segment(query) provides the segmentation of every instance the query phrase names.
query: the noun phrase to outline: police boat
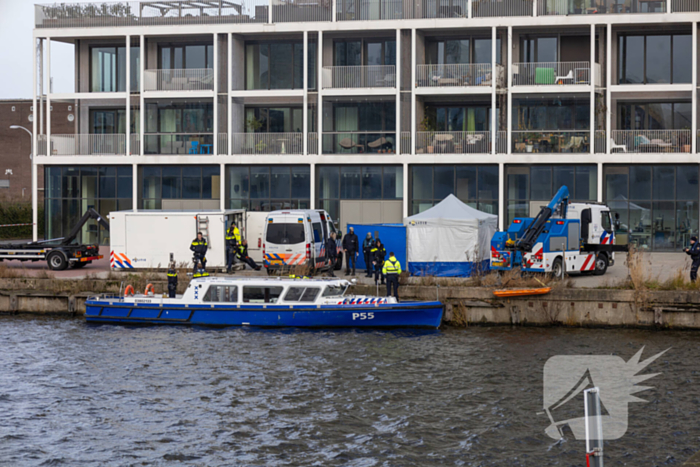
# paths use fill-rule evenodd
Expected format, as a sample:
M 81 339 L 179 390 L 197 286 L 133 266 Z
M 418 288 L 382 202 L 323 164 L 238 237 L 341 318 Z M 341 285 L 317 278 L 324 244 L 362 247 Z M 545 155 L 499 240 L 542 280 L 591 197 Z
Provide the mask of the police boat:
M 339 279 L 300 278 L 253 278 L 213 277 L 193 278 L 183 295 L 170 298 L 155 295 L 148 286 L 144 294 L 102 295 L 91 297 L 86 301 L 86 322 L 134 324 L 138 323 L 216 326 L 316 327 L 408 327 L 439 328 L 443 314 L 443 305 L 440 301 L 418 302 L 397 302 L 394 297 L 376 297 L 345 294 L 354 282 Z

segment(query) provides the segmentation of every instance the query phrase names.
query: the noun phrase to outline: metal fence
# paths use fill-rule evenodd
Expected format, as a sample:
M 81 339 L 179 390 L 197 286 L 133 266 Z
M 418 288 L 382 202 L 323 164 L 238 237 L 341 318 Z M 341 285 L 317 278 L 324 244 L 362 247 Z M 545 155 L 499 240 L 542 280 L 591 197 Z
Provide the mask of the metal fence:
M 140 155 L 140 134 L 136 133 L 132 133 L 129 137 L 130 143 L 130 155 Z
M 671 0 L 671 8 L 672 12 L 696 12 L 700 11 L 700 0 Z
M 214 80 L 214 76 L 213 69 L 208 68 L 204 69 L 166 69 L 144 70 L 144 91 L 190 91 L 213 90 Z
M 507 131 L 496 131 L 496 150 L 497 154 L 506 154 L 508 149 Z
M 324 89 L 335 88 L 396 87 L 396 77 L 395 66 L 391 65 L 372 65 L 370 66 L 324 66 L 322 72 L 322 85 Z
M 35 5 L 35 27 L 40 28 L 112 27 L 119 26 L 133 26 L 178 25 L 268 22 L 268 6 L 252 0 L 219 0 L 193 1 L 170 1 L 164 2 L 146 1 L 142 2 L 134 1 L 90 3 L 60 3 Z
M 611 152 L 644 153 L 691 153 L 692 135 L 691 130 L 613 130 L 611 137 Z
M 202 155 L 213 154 L 213 141 L 214 135 L 211 133 L 150 133 L 144 135 L 144 154 L 183 155 Z
M 290 154 L 301 155 L 303 152 L 303 133 L 298 132 L 294 133 L 232 133 L 232 150 L 233 154 Z
M 51 134 L 51 151 L 50 155 L 126 155 L 126 134 Z M 40 141 L 43 140 L 44 144 L 43 150 L 45 150 L 46 135 L 40 135 Z
M 591 83 L 591 73 L 590 62 L 582 62 L 548 62 L 526 63 L 514 63 L 512 67 L 513 77 L 513 86 L 524 85 L 563 85 L 580 84 L 587 85 Z
M 307 0 L 298 2 L 293 0 L 286 0 L 284 1 L 276 0 L 272 7 L 272 18 L 273 22 L 299 22 L 332 21 L 332 12 L 330 0 Z
M 461 86 L 492 86 L 491 63 L 480 63 L 478 64 L 456 64 L 434 65 L 417 65 L 416 70 L 416 86 L 421 87 L 438 87 Z M 497 80 L 502 79 L 502 67 L 498 64 L 496 76 Z
M 218 155 L 227 155 L 228 153 L 228 134 L 226 133 L 219 133 L 218 136 L 217 147 L 217 151 Z
M 307 144 L 307 151 L 309 155 L 317 155 L 318 153 L 318 133 L 316 132 L 309 132 L 307 136 L 308 139 Z
M 606 153 L 606 145 L 605 130 L 596 130 L 595 133 L 594 152 L 599 154 Z
M 389 154 L 396 152 L 396 133 L 392 132 L 324 132 L 322 140 L 323 148 L 323 154 L 358 154 L 362 153 Z
M 421 2 L 416 2 L 415 14 L 416 18 L 467 18 L 469 10 L 469 0 L 425 0 Z
M 337 21 L 353 21 L 376 20 L 391 20 L 404 18 L 404 0 L 336 0 L 336 15 Z
M 476 0 L 472 2 L 472 15 L 474 18 L 481 17 L 501 17 L 524 16 L 532 16 L 534 9 L 532 0 Z
M 412 154 L 411 133 L 410 131 L 405 131 L 400 133 L 400 153 L 403 154 L 408 154 L 408 155 Z
M 586 131 L 548 130 L 541 130 L 537 131 L 513 131 L 511 136 L 513 149 L 512 153 L 585 153 L 590 152 L 589 140 L 590 136 L 590 132 Z
M 491 134 L 489 131 L 463 131 L 459 132 L 441 131 L 422 131 L 416 133 L 416 154 L 432 153 L 445 154 L 484 154 L 490 152 Z

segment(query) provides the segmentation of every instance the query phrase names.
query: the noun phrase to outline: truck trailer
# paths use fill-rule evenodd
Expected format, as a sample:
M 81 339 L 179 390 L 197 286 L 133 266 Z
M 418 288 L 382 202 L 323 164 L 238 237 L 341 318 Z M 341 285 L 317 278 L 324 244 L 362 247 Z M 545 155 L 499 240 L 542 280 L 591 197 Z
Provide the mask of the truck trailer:
M 505 232 L 498 232 L 492 237 L 490 265 L 493 270 L 504 271 L 519 267 L 524 271 L 551 273 L 557 277 L 563 277 L 564 271 L 568 274 L 584 273 L 603 274 L 615 263 L 614 252 L 627 251 L 627 245 L 615 245 L 615 236 L 609 208 L 605 204 L 593 203 L 569 203 L 569 192 L 567 186 L 562 186 L 547 206 L 543 207 L 535 218 L 515 218 Z

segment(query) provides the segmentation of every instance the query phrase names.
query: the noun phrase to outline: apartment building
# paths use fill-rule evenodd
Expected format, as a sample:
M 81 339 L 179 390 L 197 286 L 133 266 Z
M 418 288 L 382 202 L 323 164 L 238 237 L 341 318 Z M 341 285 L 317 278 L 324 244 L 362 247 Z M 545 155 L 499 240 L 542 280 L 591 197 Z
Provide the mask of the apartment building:
M 403 217 L 427 209 L 451 193 L 478 209 L 498 215 L 501 228 L 514 217 L 534 213 L 563 183 L 569 186 L 575 200 L 606 202 L 614 212 L 619 241 L 655 251 L 679 250 L 699 228 L 697 113 L 699 0 L 268 0 L 194 0 L 36 5 L 34 110 L 48 115 L 44 129 L 34 125 L 36 164 L 44 167 L 47 236 L 58 236 L 89 205 L 104 213 L 115 210 L 244 208 L 263 211 L 287 208 L 325 208 L 344 225 L 351 222 L 401 222 Z M 73 47 L 75 77 L 73 89 L 52 90 L 51 47 Z M 75 105 L 74 132 L 57 134 L 48 108 L 56 101 Z M 108 233 L 96 231 L 97 241 L 108 242 Z

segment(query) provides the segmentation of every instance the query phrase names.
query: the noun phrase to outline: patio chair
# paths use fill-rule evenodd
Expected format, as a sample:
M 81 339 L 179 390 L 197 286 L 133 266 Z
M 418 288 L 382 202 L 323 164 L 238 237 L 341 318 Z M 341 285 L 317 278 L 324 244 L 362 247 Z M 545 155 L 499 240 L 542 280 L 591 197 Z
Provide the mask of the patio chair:
M 191 154 L 199 154 L 199 142 L 197 141 L 191 141 L 191 146 L 188 153 Z
M 574 77 L 573 70 L 569 70 L 568 74 L 564 76 L 556 76 L 555 81 L 556 84 L 571 84 L 571 82 L 573 82 Z M 569 83 L 564 83 L 565 79 L 569 81 Z
M 565 150 L 569 150 L 571 152 L 578 152 L 575 150 L 578 150 L 581 146 L 583 142 L 583 137 L 580 137 L 574 136 L 570 138 L 569 142 L 565 145 L 561 147 L 562 153 L 564 149 Z
M 363 148 L 363 145 L 355 143 L 351 138 L 347 137 L 345 138 L 344 138 L 338 142 L 339 146 L 344 149 L 350 150 L 356 147 L 359 148 Z
M 625 144 L 616 144 L 613 138 L 611 136 L 610 141 L 610 151 L 611 153 L 615 151 L 615 149 L 621 149 L 623 153 L 627 153 L 627 148 Z

